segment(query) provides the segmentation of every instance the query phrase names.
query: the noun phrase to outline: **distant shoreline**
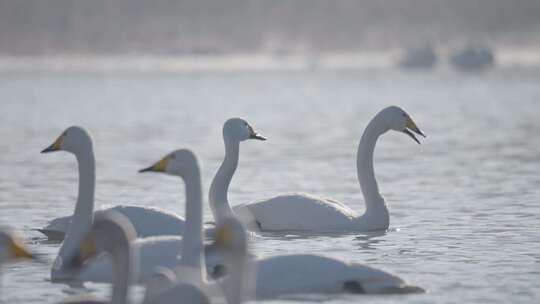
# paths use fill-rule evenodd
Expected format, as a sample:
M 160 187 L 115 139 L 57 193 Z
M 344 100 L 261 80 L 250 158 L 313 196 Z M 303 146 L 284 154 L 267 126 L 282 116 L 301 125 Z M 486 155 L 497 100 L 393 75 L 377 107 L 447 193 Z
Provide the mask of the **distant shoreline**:
M 284 54 L 262 53 L 223 55 L 158 55 L 136 54 L 114 55 L 77 54 L 59 55 L 21 56 L 0 54 L 0 71 L 17 70 L 72 71 L 80 70 L 107 71 L 195 71 L 216 70 L 220 71 L 251 70 L 296 70 L 300 71 L 314 69 L 355 69 L 384 68 L 396 66 L 399 51 L 365 51 L 363 52 L 341 52 L 318 54 L 311 53 L 303 54 Z M 540 50 L 535 48 L 523 49 L 497 49 L 497 66 L 540 66 Z M 448 66 L 445 61 L 440 67 Z M 443 52 L 440 57 L 447 56 Z

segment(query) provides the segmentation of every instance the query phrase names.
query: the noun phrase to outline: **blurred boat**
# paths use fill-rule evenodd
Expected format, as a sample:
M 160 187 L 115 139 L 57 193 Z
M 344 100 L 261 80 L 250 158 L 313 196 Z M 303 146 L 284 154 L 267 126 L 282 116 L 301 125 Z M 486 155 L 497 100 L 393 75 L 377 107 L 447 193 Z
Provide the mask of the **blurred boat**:
M 435 67 L 438 60 L 437 55 L 435 51 L 432 46 L 428 44 L 422 47 L 410 48 L 406 50 L 402 57 L 398 62 L 398 66 L 402 68 L 411 69 L 430 69 Z
M 451 55 L 449 60 L 451 65 L 461 70 L 467 70 L 471 71 L 478 70 L 484 70 L 493 67 L 495 64 L 495 58 L 494 51 L 490 48 L 486 46 L 478 45 L 472 45 L 464 47 L 464 48 Z

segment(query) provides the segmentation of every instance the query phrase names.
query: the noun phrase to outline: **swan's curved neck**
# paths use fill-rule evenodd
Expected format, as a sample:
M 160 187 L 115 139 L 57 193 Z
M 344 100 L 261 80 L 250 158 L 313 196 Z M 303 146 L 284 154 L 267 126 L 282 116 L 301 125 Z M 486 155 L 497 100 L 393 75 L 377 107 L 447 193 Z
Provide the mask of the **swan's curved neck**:
M 357 173 L 360 185 L 364 198 L 366 206 L 366 215 L 373 212 L 387 212 L 386 204 L 379 191 L 377 182 L 374 174 L 373 159 L 374 150 L 378 137 L 388 130 L 381 121 L 379 117 L 377 116 L 370 121 L 363 134 L 360 141 L 357 154 Z
M 64 241 L 60 250 L 61 255 L 68 253 L 71 250 L 77 245 L 80 239 L 91 227 L 93 219 L 95 182 L 95 159 L 92 149 L 89 149 L 81 153 L 75 154 L 77 158 L 79 179 L 78 194 L 75 210 L 72 219 L 72 223 L 76 223 L 76 225 L 70 224 Z
M 186 190 L 186 210 L 185 215 L 186 219 L 183 240 L 180 265 L 190 267 L 196 270 L 197 279 L 202 279 L 206 271 L 203 256 L 203 250 L 202 213 L 202 188 L 200 172 L 198 165 L 195 165 L 193 170 L 183 177 L 185 182 Z
M 93 150 L 88 152 L 77 155 L 79 178 L 78 199 L 75 207 L 74 216 L 79 226 L 84 225 L 87 229 L 91 226 L 93 218 L 94 204 L 95 180 L 96 179 L 95 168 L 95 160 Z
M 238 141 L 225 139 L 224 137 L 225 147 L 225 157 L 211 184 L 209 194 L 209 201 L 212 212 L 217 225 L 223 222 L 224 219 L 235 216 L 228 201 L 228 190 L 230 183 L 238 165 L 240 144 Z
M 123 304 L 127 303 L 128 291 L 131 278 L 131 271 L 133 264 L 133 255 L 131 251 L 129 241 L 127 238 L 124 237 L 115 244 L 116 247 L 111 253 L 113 269 L 113 279 L 111 303 L 116 303 Z

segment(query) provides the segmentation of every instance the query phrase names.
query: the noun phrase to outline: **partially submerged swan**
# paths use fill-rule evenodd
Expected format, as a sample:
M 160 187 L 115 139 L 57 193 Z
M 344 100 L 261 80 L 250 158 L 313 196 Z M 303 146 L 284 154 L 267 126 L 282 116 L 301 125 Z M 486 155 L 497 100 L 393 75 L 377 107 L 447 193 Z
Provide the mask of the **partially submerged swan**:
M 44 234 L 51 240 L 62 241 L 72 222 L 79 224 L 90 221 L 94 213 L 95 169 L 95 163 L 92 138 L 82 127 L 74 126 L 67 129 L 48 147 L 41 152 L 46 153 L 57 151 L 65 151 L 73 153 L 78 160 L 79 182 L 78 197 L 73 215 L 56 218 L 44 227 L 36 230 Z M 184 227 L 184 219 L 173 213 L 155 208 L 119 205 L 105 210 L 114 210 L 121 213 L 129 219 L 135 228 L 138 237 L 142 237 L 164 235 L 182 235 Z M 99 210 L 95 213 L 103 212 L 104 210 Z
M 103 255 L 93 261 L 85 269 L 74 277 L 72 273 L 64 270 L 64 261 L 66 257 L 77 245 L 82 237 L 91 227 L 94 216 L 107 211 L 93 212 L 94 198 L 95 170 L 92 143 L 90 137 L 82 128 L 72 127 L 67 130 L 60 140 L 60 144 L 53 144 L 53 150 L 61 149 L 75 154 L 79 165 L 80 186 L 75 211 L 73 218 L 74 224 L 69 227 L 65 240 L 62 244 L 57 257 L 51 271 L 51 278 L 52 282 L 77 281 L 111 282 L 113 275 L 111 271 L 111 260 L 109 256 Z M 171 268 L 177 265 L 180 260 L 179 254 L 182 250 L 183 242 L 181 236 L 157 236 L 137 239 L 134 243 L 139 253 L 137 281 L 144 281 L 153 275 L 155 267 L 159 266 Z M 196 184 L 186 182 L 186 217 L 199 203 L 192 193 L 198 191 Z M 158 226 L 164 224 L 155 218 L 151 221 L 153 213 L 145 215 L 142 220 L 146 223 Z M 219 261 L 219 257 L 210 257 L 208 261 L 211 272 Z M 132 219 L 124 214 L 136 229 L 137 218 Z M 193 235 L 189 231 L 185 230 L 186 235 Z M 117 208 L 112 210 L 118 212 Z M 142 208 L 141 213 L 146 209 Z
M 385 201 L 379 191 L 373 168 L 373 155 L 376 142 L 380 136 L 390 130 L 405 133 L 418 143 L 420 143 L 413 133 L 426 137 L 412 119 L 405 111 L 396 106 L 391 106 L 382 110 L 370 121 L 361 138 L 357 155 L 357 172 L 366 207 L 364 214 L 360 214 L 346 205 L 330 199 L 320 198 L 304 194 L 291 194 L 278 196 L 270 199 L 237 206 L 233 209 L 235 214 L 247 225 L 249 229 L 269 231 L 291 230 L 317 232 L 344 231 L 366 231 L 387 229 L 389 225 L 389 212 Z M 230 144 L 226 143 L 226 155 L 221 168 L 215 176 L 210 193 L 210 201 L 212 206 L 217 206 L 224 210 L 230 210 L 227 194 L 228 188 L 238 161 L 238 143 Z M 215 217 L 221 212 L 214 212 Z

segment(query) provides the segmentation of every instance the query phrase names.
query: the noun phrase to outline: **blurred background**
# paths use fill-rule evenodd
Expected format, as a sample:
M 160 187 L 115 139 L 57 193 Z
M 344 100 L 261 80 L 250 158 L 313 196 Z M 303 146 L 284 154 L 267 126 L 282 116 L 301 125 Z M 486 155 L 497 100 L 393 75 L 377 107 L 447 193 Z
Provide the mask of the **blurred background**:
M 269 141 L 242 143 L 239 167 L 231 184 L 229 196 L 232 206 L 291 192 L 305 192 L 342 201 L 361 213 L 365 207 L 356 176 L 355 159 L 358 142 L 366 125 L 380 109 L 393 104 L 404 108 L 427 135 L 420 146 L 399 132 L 387 132 L 377 143 L 374 166 L 381 192 L 390 207 L 390 230 L 376 234 L 358 233 L 325 236 L 263 235 L 252 242 L 252 252 L 262 257 L 293 253 L 314 253 L 386 269 L 428 290 L 427 294 L 400 296 L 331 295 L 276 299 L 275 303 L 454 303 L 536 303 L 540 297 L 540 130 L 540 0 L 191 0 L 0 0 L 0 224 L 12 226 L 39 252 L 52 262 L 45 264 L 20 263 L 2 268 L 0 299 L 8 303 L 56 303 L 79 290 L 49 282 L 49 271 L 60 244 L 49 243 L 31 228 L 43 227 L 52 218 L 72 214 L 77 193 L 77 168 L 74 158 L 66 153 L 38 154 L 71 124 L 85 127 L 93 135 L 97 165 L 96 208 L 120 204 L 158 207 L 184 214 L 184 189 L 178 180 L 165 176 L 136 174 L 137 170 L 149 165 L 173 149 L 191 147 L 201 159 L 205 190 L 223 158 L 222 125 L 227 118 L 243 117 Z M 110 289 L 106 285 L 92 284 L 82 291 L 106 297 Z M 204 220 L 212 220 L 207 206 Z
M 539 60 L 537 48 L 540 41 L 540 0 L 457 0 L 453 1 L 435 0 L 372 1 L 364 0 L 238 0 L 222 1 L 158 0 L 154 1 L 134 0 L 32 0 L 20 1 L 0 0 L 0 54 L 7 56 L 45 55 L 49 56 L 76 55 L 212 55 L 265 54 L 279 57 L 298 55 L 309 56 L 310 64 L 316 63 L 320 56 L 337 53 L 369 52 L 386 56 L 412 48 L 431 48 L 438 52 L 453 52 L 465 46 L 480 45 L 495 48 L 507 56 L 518 53 L 522 60 Z

